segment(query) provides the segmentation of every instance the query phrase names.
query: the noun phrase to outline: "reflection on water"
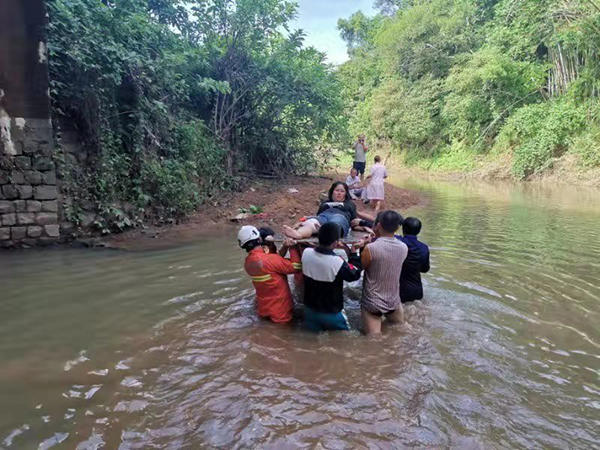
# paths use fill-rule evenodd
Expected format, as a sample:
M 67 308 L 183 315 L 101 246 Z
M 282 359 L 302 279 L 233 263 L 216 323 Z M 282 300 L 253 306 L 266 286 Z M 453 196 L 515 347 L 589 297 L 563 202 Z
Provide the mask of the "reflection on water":
M 401 179 L 401 184 L 423 190 L 429 199 L 427 206 L 404 212 L 421 217 L 425 225 L 421 238 L 432 247 L 432 270 L 425 278 L 427 299 L 407 308 L 408 326 L 389 330 L 379 339 L 367 339 L 356 332 L 313 335 L 292 326 L 277 326 L 254 317 L 252 285 L 241 269 L 243 256 L 232 239 L 219 238 L 180 248 L 146 252 L 55 250 L 0 253 L 0 447 L 13 448 L 145 448 L 242 447 L 291 448 L 320 445 L 324 448 L 412 446 L 474 448 L 505 447 L 589 448 L 598 445 L 600 424 L 600 307 L 600 230 L 597 192 L 546 191 L 529 187 L 445 184 Z M 347 289 L 349 318 L 358 327 L 360 281 Z

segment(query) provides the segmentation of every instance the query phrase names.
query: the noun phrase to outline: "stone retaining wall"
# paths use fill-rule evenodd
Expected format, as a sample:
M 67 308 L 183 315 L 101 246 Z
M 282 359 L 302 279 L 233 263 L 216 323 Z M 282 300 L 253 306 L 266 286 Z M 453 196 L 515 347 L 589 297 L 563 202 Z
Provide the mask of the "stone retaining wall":
M 55 165 L 52 159 L 53 142 L 51 125 L 49 119 L 10 119 L 10 141 L 5 140 L 0 144 L 0 153 L 4 154 L 0 171 L 0 247 L 45 244 L 59 239 L 58 213 L 58 197 Z M 7 154 L 7 142 L 10 142 L 11 153 Z

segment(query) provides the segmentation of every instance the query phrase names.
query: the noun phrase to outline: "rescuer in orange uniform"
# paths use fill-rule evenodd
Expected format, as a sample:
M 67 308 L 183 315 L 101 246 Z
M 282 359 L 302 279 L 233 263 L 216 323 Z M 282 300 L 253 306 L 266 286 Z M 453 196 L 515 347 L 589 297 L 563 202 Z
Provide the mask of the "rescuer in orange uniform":
M 302 273 L 300 250 L 295 246 L 295 241 L 287 240 L 283 243 L 283 248 L 289 248 L 290 254 L 290 259 L 286 259 L 276 253 L 267 253 L 263 249 L 259 231 L 253 226 L 246 225 L 241 228 L 238 234 L 238 242 L 241 248 L 245 249 L 248 253 L 245 261 L 244 268 L 251 278 L 256 292 L 256 300 L 257 312 L 260 317 L 267 318 L 276 323 L 286 323 L 292 320 L 293 301 L 287 278 L 287 274 Z

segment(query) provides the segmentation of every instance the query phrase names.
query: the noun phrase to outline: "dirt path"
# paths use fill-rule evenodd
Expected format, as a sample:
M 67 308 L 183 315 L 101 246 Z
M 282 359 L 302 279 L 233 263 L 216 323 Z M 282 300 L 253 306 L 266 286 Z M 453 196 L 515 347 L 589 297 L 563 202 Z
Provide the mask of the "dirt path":
M 280 231 L 282 225 L 295 223 L 302 216 L 315 214 L 319 204 L 319 193 L 328 190 L 332 182 L 342 177 L 332 174 L 331 176 L 309 177 L 289 177 L 285 180 L 265 180 L 259 179 L 250 181 L 242 192 L 227 193 L 219 200 L 209 205 L 205 205 L 195 214 L 180 223 L 168 226 L 152 227 L 142 230 L 135 230 L 108 237 L 104 242 L 110 247 L 137 250 L 166 247 L 190 242 L 206 236 L 224 234 L 229 235 L 242 224 L 265 225 L 272 227 L 276 232 Z M 398 188 L 386 183 L 386 208 L 394 209 L 402 213 L 407 208 L 421 203 L 424 199 L 416 192 Z M 252 204 L 261 208 L 262 212 L 237 221 L 230 220 L 244 210 L 249 210 Z M 357 206 L 360 211 L 373 212 L 358 201 Z

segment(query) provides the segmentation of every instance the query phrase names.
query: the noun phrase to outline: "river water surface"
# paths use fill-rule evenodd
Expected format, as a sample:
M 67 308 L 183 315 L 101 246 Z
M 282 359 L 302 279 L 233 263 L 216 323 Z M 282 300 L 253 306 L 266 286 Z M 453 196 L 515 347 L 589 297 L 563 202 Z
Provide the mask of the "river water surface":
M 339 448 L 443 447 L 468 448 L 600 448 L 600 192 L 482 184 L 465 185 L 398 179 L 397 184 L 422 191 L 428 202 L 403 214 L 417 215 L 425 222 L 421 238 L 431 246 L 432 270 L 424 278 L 426 298 L 407 309 L 408 326 L 388 329 L 380 339 L 367 339 L 356 332 L 313 335 L 294 327 L 276 326 L 255 318 L 252 285 L 242 269 L 243 254 L 234 243 L 235 229 L 226 227 L 221 236 L 166 250 L 131 252 L 100 250 L 35 250 L 0 253 L 0 448 Z M 359 326 L 359 282 L 347 289 L 349 319 L 355 328 Z

